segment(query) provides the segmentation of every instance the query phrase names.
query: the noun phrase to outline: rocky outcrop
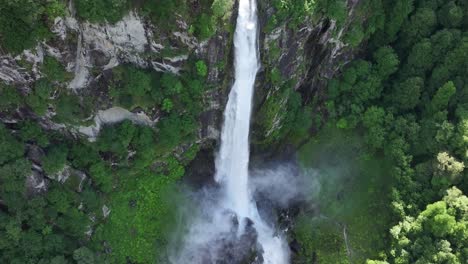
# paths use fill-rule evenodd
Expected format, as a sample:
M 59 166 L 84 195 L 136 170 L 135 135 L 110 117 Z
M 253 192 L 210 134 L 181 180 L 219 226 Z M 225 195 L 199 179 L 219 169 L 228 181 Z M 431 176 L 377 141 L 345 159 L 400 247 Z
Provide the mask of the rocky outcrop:
M 349 18 L 339 26 L 336 22 L 317 11 L 304 19 L 300 25 L 294 28 L 290 24 L 288 20 L 278 24 L 272 29 L 268 19 L 276 12 L 270 1 L 259 0 L 261 26 L 264 30 L 260 34 L 259 42 L 262 62 L 262 71 L 258 74 L 255 109 L 253 129 L 253 150 L 259 144 L 262 152 L 275 151 L 277 146 L 271 146 L 269 138 L 282 129 L 288 110 L 289 93 L 284 90 L 293 89 L 302 95 L 302 103 L 311 106 L 315 112 L 324 112 L 323 103 L 326 97 L 326 86 L 328 81 L 339 73 L 340 68 L 353 59 L 358 49 L 345 43 L 344 38 L 359 0 L 348 0 L 347 5 Z M 281 138 L 274 138 L 275 144 L 282 144 Z
M 107 124 L 111 124 L 120 122 L 124 120 L 130 120 L 135 123 L 150 126 L 154 126 L 158 119 L 151 120 L 145 113 L 141 111 L 134 113 L 120 107 L 113 107 L 108 109 L 99 111 L 94 118 L 94 124 L 90 126 L 80 126 L 77 131 L 82 134 L 88 136 L 90 141 L 94 141 L 98 135 L 100 130 L 103 125 Z
M 260 35 L 261 56 L 264 69 L 271 70 L 277 68 L 283 80 L 294 80 L 294 89 L 299 90 L 305 94 L 310 94 L 309 90 L 323 90 L 327 80 L 332 78 L 338 71 L 341 67 L 352 59 L 356 50 L 344 42 L 343 37 L 347 30 L 354 11 L 360 0 L 348 0 L 347 8 L 349 16 L 348 21 L 341 26 L 338 26 L 336 21 L 329 19 L 318 12 L 306 18 L 303 23 L 296 28 L 291 28 L 288 21 L 281 23 L 268 32 L 262 32 Z M 262 15 L 261 19 L 262 28 L 266 28 L 268 22 L 268 18 L 275 12 L 269 1 L 260 0 L 260 7 L 262 10 Z

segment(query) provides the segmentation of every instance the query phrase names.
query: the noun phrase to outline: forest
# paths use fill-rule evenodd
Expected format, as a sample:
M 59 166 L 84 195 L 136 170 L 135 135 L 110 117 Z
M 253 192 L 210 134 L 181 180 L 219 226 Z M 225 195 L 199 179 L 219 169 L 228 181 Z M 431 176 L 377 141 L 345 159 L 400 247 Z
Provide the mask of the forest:
M 224 108 L 233 76 L 231 47 L 235 26 L 231 16 L 236 14 L 235 0 L 0 0 L 0 194 L 0 263 L 33 264 L 170 263 L 168 249 L 180 219 L 179 206 L 191 207 L 191 197 L 186 195 L 187 183 L 196 162 L 209 163 L 200 158 L 207 150 L 216 154 L 218 140 L 202 138 L 207 113 L 219 105 Z M 279 156 L 292 149 L 295 164 L 302 170 L 316 169 L 321 187 L 311 204 L 300 203 L 277 211 L 290 213 L 293 220 L 286 235 L 291 249 L 291 264 L 354 263 L 377 264 L 463 264 L 468 262 L 468 152 L 468 0 L 259 0 L 260 39 L 275 33 L 278 28 L 296 38 L 304 28 L 326 23 L 336 25 L 329 38 L 340 41 L 351 55 L 336 64 L 337 71 L 331 78 L 319 77 L 324 87 L 314 87 L 284 74 L 280 65 L 271 65 L 265 57 L 257 80 L 251 136 L 251 152 Z M 131 12 L 137 13 L 163 45 L 175 45 L 170 36 L 179 31 L 181 18 L 190 40 L 202 48 L 163 48 L 156 53 L 146 46 L 140 61 L 174 62 L 180 71 L 159 71 L 125 60 L 114 67 L 89 66 L 90 86 L 75 91 L 67 86 L 76 77 L 67 60 L 54 55 L 54 47 L 66 46 L 81 39 L 84 31 L 70 33 L 62 40 L 54 30 L 60 18 L 71 17 L 80 25 L 116 25 Z M 103 124 L 94 140 L 80 133 L 78 128 L 90 126 L 98 112 L 113 106 L 158 117 L 153 127 L 129 119 Z M 7 59 L 15 60 L 22 72 L 41 73 L 23 83 L 8 80 Z M 39 64 L 23 59 L 39 45 L 43 45 L 43 58 Z M 217 39 L 227 41 L 226 52 L 216 50 L 217 55 L 205 56 Z M 289 47 L 282 42 L 281 47 L 259 46 L 261 57 Z M 312 50 L 304 60 L 319 60 Z M 31 186 L 33 179 L 41 179 L 44 185 Z M 186 55 L 182 66 L 175 60 Z M 222 58 L 214 64 L 212 57 L 218 55 Z M 308 42 L 320 41 L 311 37 Z

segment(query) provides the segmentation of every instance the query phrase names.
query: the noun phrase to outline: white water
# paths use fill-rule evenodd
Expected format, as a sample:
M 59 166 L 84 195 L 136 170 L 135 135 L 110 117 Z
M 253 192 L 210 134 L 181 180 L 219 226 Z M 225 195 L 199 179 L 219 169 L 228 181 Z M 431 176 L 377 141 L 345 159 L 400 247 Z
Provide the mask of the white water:
M 224 124 L 221 137 L 221 145 L 217 160 L 215 180 L 220 184 L 224 192 L 223 207 L 234 211 L 241 221 L 248 217 L 254 222 L 254 226 L 258 233 L 258 241 L 264 249 L 263 258 L 265 264 L 284 264 L 289 262 L 289 253 L 286 242 L 269 226 L 260 217 L 255 203 L 252 199 L 249 189 L 249 176 L 248 172 L 249 154 L 249 132 L 253 93 L 255 80 L 259 65 L 257 42 L 257 15 L 256 0 L 239 0 L 239 11 L 234 39 L 235 51 L 235 82 L 231 90 L 224 115 Z M 243 232 L 242 224 L 238 234 Z
M 183 241 L 178 242 L 176 233 L 169 257 L 171 264 L 195 264 L 238 263 L 247 254 L 246 250 L 250 250 L 260 244 L 263 251 L 261 252 L 264 264 L 289 264 L 289 249 L 281 234 L 261 218 L 255 202 L 252 198 L 251 189 L 255 189 L 249 181 L 249 132 L 254 84 L 259 65 L 257 42 L 257 19 L 256 0 L 239 0 L 239 11 L 234 39 L 235 51 L 235 82 L 231 90 L 224 115 L 224 122 L 221 138 L 221 146 L 217 158 L 215 180 L 219 183 L 220 189 L 205 189 L 197 200 L 201 203 L 200 210 L 196 216 L 192 208 L 186 208 L 190 225 L 181 229 Z M 252 227 L 257 231 L 257 242 L 252 237 Z

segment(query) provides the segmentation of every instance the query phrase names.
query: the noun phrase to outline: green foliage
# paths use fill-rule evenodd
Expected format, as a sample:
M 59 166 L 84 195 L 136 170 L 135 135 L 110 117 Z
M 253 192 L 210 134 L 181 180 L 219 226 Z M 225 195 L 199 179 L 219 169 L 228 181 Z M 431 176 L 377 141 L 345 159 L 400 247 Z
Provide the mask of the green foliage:
M 422 91 L 424 87 L 424 79 L 418 77 L 414 77 L 406 80 L 401 83 L 397 83 L 393 89 L 392 94 L 392 101 L 394 105 L 403 110 L 410 110 L 415 108 L 419 104 Z
M 19 135 L 22 141 L 25 142 L 30 142 L 32 141 L 36 143 L 41 147 L 45 147 L 49 144 L 49 140 L 46 134 L 42 129 L 39 124 L 30 120 L 27 120 L 21 124 L 20 132 Z
M 430 36 L 430 35 L 437 26 L 437 17 L 433 9 L 427 8 L 418 8 L 415 12 L 405 24 L 402 28 L 402 45 L 407 46 L 412 44 L 424 37 Z
M 168 113 L 176 112 L 180 114 L 189 113 L 195 117 L 200 113 L 202 102 L 201 97 L 204 87 L 203 75 L 207 75 L 207 68 L 203 61 L 199 61 L 193 64 L 193 71 L 184 73 L 180 76 L 168 72 L 161 74 L 162 73 L 151 72 L 135 68 L 130 66 L 118 67 L 114 69 L 114 75 L 113 84 L 110 93 L 114 98 L 116 103 L 128 109 L 132 109 L 136 107 L 140 107 L 144 109 L 151 109 L 156 106 Z
M 211 6 L 211 8 L 213 15 L 214 18 L 217 19 L 225 17 L 229 14 L 233 6 L 234 2 L 235 1 L 229 0 L 213 0 L 213 2 Z
M 111 170 L 103 162 L 99 162 L 94 164 L 90 167 L 90 175 L 92 179 L 96 182 L 97 186 L 103 191 L 107 193 L 111 191 L 112 191 L 113 183 L 113 179 Z
M 15 87 L 4 85 L 6 84 L 0 83 L 0 94 L 2 95 L 0 98 L 0 110 L 3 111 L 11 110 L 17 107 L 22 104 L 22 99 L 20 94 Z
M 54 58 L 50 56 L 44 57 L 44 61 L 42 70 L 45 75 L 48 79 L 48 80 L 53 81 L 63 82 L 69 79 L 69 75 L 65 70 L 65 68 L 61 65 L 59 61 L 58 61 Z
M 51 94 L 53 89 L 52 84 L 48 81 L 44 79 L 40 79 L 34 84 L 34 88 L 32 92 L 26 98 L 26 102 L 28 106 L 30 106 L 35 113 L 41 116 L 45 114 L 48 108 Z
M 202 14 L 198 16 L 194 25 L 194 33 L 199 39 L 203 40 L 207 39 L 211 37 L 215 34 L 216 30 L 215 24 L 213 18 L 209 14 L 203 13 Z
M 92 251 L 85 247 L 81 247 L 73 252 L 73 258 L 76 262 L 78 264 L 91 264 L 95 263 L 94 253 Z
M 367 143 L 352 130 L 339 130 L 328 124 L 306 144 L 299 149 L 299 159 L 301 167 L 305 168 L 304 174 L 313 182 L 307 198 L 316 201 L 317 209 L 320 213 L 308 212 L 302 212 L 293 230 L 294 235 L 301 248 L 295 263 L 306 263 L 315 254 L 319 263 L 362 263 L 371 256 L 377 257 L 386 246 L 387 230 L 392 218 L 389 209 L 390 197 L 389 192 L 391 183 L 388 161 L 371 154 L 367 150 Z M 379 118 L 367 122 L 380 122 Z M 378 108 L 373 112 L 380 112 Z M 345 241 L 344 232 L 348 241 Z M 307 168 L 313 168 L 312 172 Z
M 373 41 L 377 42 L 377 45 L 385 45 L 392 42 L 396 39 L 397 35 L 401 29 L 402 26 L 414 8 L 413 4 L 414 0 L 398 0 L 394 1 L 383 1 L 385 4 L 384 12 L 385 18 L 385 24 L 383 30 L 376 32 L 376 36 L 374 37 Z
M 462 32 L 467 30 L 460 12 L 463 1 L 382 1 L 385 15 L 385 22 L 370 39 L 371 47 L 365 55 L 367 60 L 358 59 L 350 63 L 343 71 L 340 78 L 329 82 L 327 108 L 331 119 L 329 124 L 336 124 L 344 132 L 361 134 L 368 157 L 382 156 L 391 163 L 387 173 L 392 183 L 386 194 L 391 195 L 391 201 L 385 202 L 392 209 L 394 226 L 391 230 L 391 246 L 383 245 L 375 257 L 386 261 L 367 261 L 371 263 L 466 263 L 466 251 L 460 249 L 466 247 L 466 230 L 454 232 L 460 220 L 460 213 L 441 201 L 442 195 L 450 186 L 456 186 L 464 191 L 468 190 L 465 167 L 467 161 L 466 150 L 466 117 L 464 108 L 468 101 L 465 90 L 468 80 L 465 73 L 460 67 L 465 69 L 468 49 Z M 389 221 L 385 228 L 390 229 Z
M 197 74 L 202 77 L 206 77 L 208 72 L 208 69 L 204 61 L 200 60 L 199 62 L 198 60 L 196 64 Z
M 173 24 L 175 18 L 174 14 L 177 13 L 181 15 L 185 14 L 187 11 L 187 2 L 183 0 L 174 0 L 170 1 L 162 0 L 144 0 L 142 11 L 151 18 L 152 21 L 159 25 L 163 26 L 166 28 L 170 29 L 174 26 Z
M 315 1 L 307 0 L 276 0 L 272 2 L 277 11 L 274 16 L 276 23 L 287 21 L 289 22 L 289 27 L 295 29 L 299 24 L 303 22 L 306 17 L 312 14 L 316 7 Z
M 131 67 L 126 71 L 125 78 L 125 84 L 124 89 L 134 96 L 143 96 L 148 92 L 151 90 L 151 76 L 145 72 L 132 67 Z
M 256 144 L 267 146 L 274 142 L 279 143 L 289 143 L 299 145 L 309 134 L 309 130 L 312 124 L 312 111 L 310 107 L 305 106 L 302 109 L 302 100 L 301 95 L 293 90 L 287 82 L 279 90 L 274 92 L 267 97 L 267 99 L 259 111 L 255 120 L 257 120 L 255 126 L 256 126 L 257 140 Z
M 55 145 L 50 148 L 47 151 L 46 155 L 42 161 L 42 166 L 44 170 L 48 175 L 52 175 L 58 172 L 62 169 L 64 168 L 67 158 L 67 152 L 68 154 L 67 147 L 64 145 Z
M 169 116 L 161 120 L 158 124 L 158 137 L 157 144 L 158 145 L 154 146 L 159 153 L 163 153 L 169 151 L 178 145 L 194 137 L 197 125 L 196 121 L 191 117 L 187 115 L 181 116 L 171 113 Z
M 454 184 L 459 183 L 461 177 L 465 166 L 464 163 L 457 160 L 446 152 L 441 152 L 437 154 L 437 159 L 435 167 L 434 175 L 432 179 L 432 184 L 442 189 L 445 189 Z
M 384 125 L 386 120 L 385 119 L 385 110 L 381 108 L 377 107 L 369 107 L 364 114 L 362 121 L 363 125 L 368 129 L 368 135 L 367 140 L 369 145 L 373 148 L 378 149 L 382 147 L 385 139 L 385 133 L 386 133 Z
M 388 47 L 382 47 L 377 50 L 373 55 L 376 64 L 375 66 L 377 73 L 382 79 L 386 79 L 387 78 L 398 70 L 399 62 L 399 61 L 398 57 L 393 49 L 393 48 L 386 46 Z
M 438 19 L 441 24 L 445 27 L 448 28 L 452 28 L 459 27 L 461 24 L 464 15 L 463 13 L 463 9 L 455 3 L 457 2 L 455 1 L 451 1 L 449 2 L 448 2 L 439 10 L 438 15 Z
M 127 0 L 76 0 L 74 3 L 76 7 L 77 13 L 80 18 L 92 22 L 106 22 L 115 23 L 121 19 L 130 8 L 130 2 Z
M 0 124 L 0 165 L 1 165 L 20 157 L 24 152 L 24 150 L 22 144 L 16 140 L 4 126 L 3 124 Z
M 171 231 L 173 230 L 177 214 L 176 205 L 181 202 L 181 198 L 176 189 L 175 180 L 179 179 L 180 174 L 175 175 L 171 172 L 178 171 L 177 168 L 169 168 L 170 174 L 165 175 L 143 174 L 126 176 L 121 184 L 121 192 L 113 192 L 111 205 L 113 209 L 108 224 L 104 226 L 103 235 L 113 249 L 111 254 L 113 262 L 122 263 L 129 259 L 135 262 L 144 263 L 159 262 L 160 259 L 164 257 L 164 248 L 169 242 Z
M 456 93 L 456 87 L 455 87 L 453 82 L 449 81 L 451 82 L 448 82 L 438 89 L 431 101 L 429 108 L 432 113 L 446 109 L 452 96 Z
M 60 123 L 75 124 L 79 124 L 85 119 L 91 116 L 91 110 L 93 106 L 91 98 L 86 98 L 80 97 L 70 92 L 66 91 L 61 94 L 56 100 L 55 105 L 56 116 L 54 116 L 54 120 Z
M 447 195 L 440 201 L 427 205 L 426 209 L 420 213 L 416 218 L 409 217 L 392 228 L 390 232 L 392 236 L 392 254 L 391 258 L 397 263 L 463 263 L 467 261 L 468 255 L 466 251 L 467 243 L 467 231 L 468 199 L 461 191 L 454 187 L 447 191 Z
M 322 263 L 340 263 L 345 264 L 349 263 L 347 260 L 347 255 L 345 243 L 342 234 L 341 226 L 325 219 L 319 219 L 319 218 L 311 220 L 303 216 L 298 221 L 297 227 L 295 229 L 295 237 L 301 242 L 301 250 L 295 261 L 297 263 L 307 263 L 307 260 L 313 259 L 317 259 Z
M 47 28 L 48 25 L 52 24 L 56 16 L 63 15 L 66 9 L 64 1 L 58 0 L 0 0 L 0 40 L 1 46 L 5 48 L 8 52 L 19 53 L 25 49 L 32 48 L 38 40 L 48 38 L 51 34 Z
M 122 158 L 126 156 L 128 147 L 136 131 L 136 127 L 135 127 L 130 120 L 126 120 L 114 126 L 104 126 L 102 130 L 100 131 L 99 138 L 97 142 L 99 150 L 105 152 L 109 152 L 113 154 L 118 158 Z
M 355 47 L 359 46 L 364 39 L 365 37 L 365 33 L 363 30 L 361 25 L 359 24 L 355 24 L 357 25 L 353 25 L 350 30 L 346 33 L 345 40 L 345 42 L 349 44 L 353 47 Z
M 347 16 L 347 12 L 346 1 L 340 0 L 324 0 L 319 2 L 320 4 L 320 8 L 324 11 L 327 16 L 328 17 L 335 20 L 340 24 L 344 22 L 345 21 Z

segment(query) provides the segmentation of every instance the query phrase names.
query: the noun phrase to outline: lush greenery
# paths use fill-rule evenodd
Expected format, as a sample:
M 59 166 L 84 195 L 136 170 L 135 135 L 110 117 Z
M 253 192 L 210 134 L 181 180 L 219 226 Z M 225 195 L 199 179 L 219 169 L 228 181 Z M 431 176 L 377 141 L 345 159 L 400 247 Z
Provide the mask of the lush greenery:
M 317 242 L 325 239 L 323 234 L 316 234 L 310 228 L 322 225 L 313 217 L 298 226 L 297 237 L 307 250 L 299 255 L 307 257 L 314 251 L 317 261 L 327 263 L 342 263 L 363 262 L 366 257 L 370 263 L 465 263 L 468 259 L 467 202 L 468 180 L 465 168 L 467 161 L 467 131 L 468 79 L 466 73 L 468 57 L 467 33 L 468 27 L 467 18 L 468 6 L 466 1 L 373 1 L 374 14 L 383 13 L 384 21 L 376 20 L 367 26 L 375 28 L 369 36 L 369 47 L 365 56 L 352 62 L 342 72 L 341 77 L 329 82 L 326 105 L 328 120 L 323 131 L 336 130 L 359 135 L 364 143 L 352 151 L 362 152 L 364 157 L 386 160 L 387 191 L 378 190 L 389 197 L 386 203 L 383 196 L 372 197 L 370 203 L 381 204 L 367 213 L 353 208 L 354 217 L 347 219 L 339 215 L 346 212 L 345 207 L 334 216 L 330 205 L 336 198 L 332 197 L 324 202 L 325 214 L 330 214 L 332 219 L 348 227 L 350 247 L 354 252 L 369 241 L 359 241 L 352 237 L 351 232 L 358 229 L 354 222 L 359 221 L 371 229 L 370 239 L 376 234 L 383 234 L 379 241 L 364 247 L 371 251 L 360 254 L 344 254 L 336 257 L 336 252 L 343 251 L 343 236 L 335 241 L 337 250 L 329 253 L 322 251 L 329 248 Z M 367 192 L 379 187 L 380 176 L 377 168 L 371 169 L 362 164 L 361 168 L 374 173 L 358 178 L 360 185 L 370 181 Z M 307 155 L 303 163 L 309 163 L 314 153 L 307 144 L 302 150 Z M 355 201 L 368 202 L 349 194 L 342 206 Z M 379 216 L 374 215 L 386 207 L 391 214 Z M 384 227 L 370 227 L 377 221 L 383 221 Z M 329 240 L 336 236 L 336 230 L 325 235 Z M 334 192 L 325 190 L 324 195 Z M 367 191 L 358 189 L 361 194 Z
M 49 38 L 51 34 L 49 28 L 53 23 L 55 17 L 64 15 L 66 11 L 65 1 L 59 0 L 0 0 L 0 46 L 9 52 L 18 53 L 26 49 L 34 47 L 37 41 Z

